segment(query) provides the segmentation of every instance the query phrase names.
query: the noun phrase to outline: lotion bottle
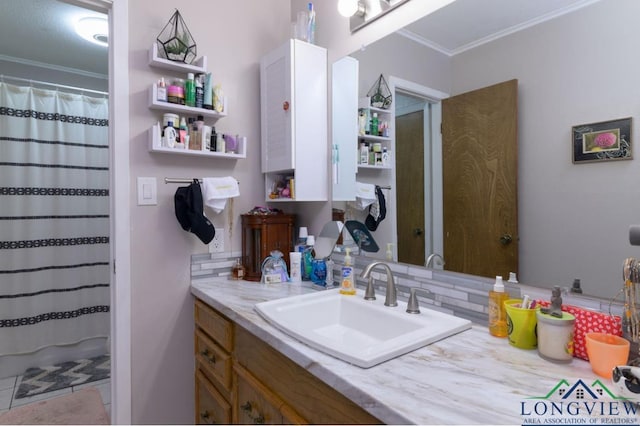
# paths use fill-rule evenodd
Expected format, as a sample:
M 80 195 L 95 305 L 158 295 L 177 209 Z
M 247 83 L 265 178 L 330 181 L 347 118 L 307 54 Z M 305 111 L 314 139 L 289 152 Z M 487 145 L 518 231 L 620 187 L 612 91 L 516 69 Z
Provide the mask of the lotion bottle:
M 489 293 L 489 301 L 488 305 L 489 309 L 489 331 L 491 335 L 498 337 L 507 337 L 508 333 L 506 317 L 506 311 L 503 303 L 509 298 L 508 292 L 505 292 L 502 276 L 497 276 L 493 288 Z
M 341 284 L 340 293 L 346 295 L 355 295 L 356 291 L 353 278 L 353 273 L 352 260 L 350 254 L 350 250 L 348 247 L 346 250 L 346 254 L 344 258 L 344 265 L 341 272 Z

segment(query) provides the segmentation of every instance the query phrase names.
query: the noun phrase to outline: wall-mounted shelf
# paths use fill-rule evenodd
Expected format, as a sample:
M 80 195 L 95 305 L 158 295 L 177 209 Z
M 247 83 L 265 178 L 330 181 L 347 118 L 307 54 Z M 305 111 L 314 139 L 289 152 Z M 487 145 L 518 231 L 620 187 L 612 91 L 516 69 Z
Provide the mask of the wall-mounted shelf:
M 151 87 L 149 93 L 149 107 L 150 109 L 166 111 L 178 113 L 194 115 L 194 116 L 201 115 L 206 118 L 218 119 L 227 116 L 227 98 L 223 97 L 223 112 L 216 112 L 218 111 L 208 109 L 191 107 L 170 102 L 158 101 L 156 97 L 157 85 L 155 82 Z
M 368 135 L 367 134 L 363 135 L 359 134 L 358 137 L 359 139 L 373 141 L 385 142 L 386 141 L 391 141 L 391 138 L 382 136 Z
M 150 66 L 174 71 L 187 73 L 191 72 L 196 73 L 205 73 L 207 68 L 207 57 L 203 56 L 195 60 L 192 64 L 188 64 L 169 60 L 165 58 L 159 57 L 157 43 L 154 43 L 149 51 L 149 64 Z
M 361 169 L 365 169 L 384 170 L 388 170 L 392 169 L 392 166 L 372 165 L 362 164 L 358 164 L 358 168 Z
M 161 135 L 160 124 L 158 123 L 149 129 L 149 151 L 151 152 L 169 154 L 205 157 L 215 158 L 238 159 L 242 159 L 246 158 L 246 145 L 239 141 L 238 153 L 227 153 L 185 149 L 181 148 L 175 148 L 163 147 L 161 141 Z

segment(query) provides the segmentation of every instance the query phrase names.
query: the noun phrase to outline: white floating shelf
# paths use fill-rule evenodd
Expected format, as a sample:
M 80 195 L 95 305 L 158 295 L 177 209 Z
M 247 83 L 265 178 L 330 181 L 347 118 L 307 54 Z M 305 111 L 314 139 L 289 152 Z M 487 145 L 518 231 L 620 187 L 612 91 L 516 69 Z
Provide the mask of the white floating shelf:
M 361 169 L 366 169 L 385 170 L 389 170 L 393 167 L 389 166 L 375 165 L 372 165 L 358 164 L 358 168 Z
M 227 116 L 227 98 L 223 97 L 223 112 L 219 112 L 212 110 L 202 108 L 198 108 L 172 103 L 162 101 L 158 101 L 156 96 L 157 90 L 157 84 L 155 83 L 150 87 L 149 98 L 149 108 L 152 109 L 186 114 L 199 115 L 210 118 L 218 119 Z
M 380 136 L 370 135 L 360 135 L 359 133 L 358 137 L 359 139 L 375 141 L 382 141 L 380 142 L 387 141 L 391 141 L 391 138 L 389 137 Z
M 207 68 L 207 57 L 203 56 L 195 60 L 192 64 L 188 64 L 169 60 L 165 58 L 159 57 L 157 43 L 154 43 L 149 51 L 149 66 L 175 71 L 189 73 L 189 72 L 198 73 L 205 73 Z
M 151 152 L 168 154 L 194 156 L 215 158 L 238 159 L 242 159 L 246 158 L 246 145 L 240 142 L 239 151 L 238 153 L 227 153 L 185 149 L 181 148 L 175 148 L 163 147 L 161 143 L 161 137 L 160 124 L 158 123 L 149 129 L 149 151 Z

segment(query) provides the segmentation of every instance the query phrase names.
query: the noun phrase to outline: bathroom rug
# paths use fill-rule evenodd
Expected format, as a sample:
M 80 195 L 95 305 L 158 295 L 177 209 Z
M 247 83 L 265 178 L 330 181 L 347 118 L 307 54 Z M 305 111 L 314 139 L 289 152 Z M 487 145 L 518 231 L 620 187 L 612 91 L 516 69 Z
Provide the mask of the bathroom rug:
M 69 387 L 105 379 L 110 377 L 110 355 L 102 355 L 92 358 L 65 362 L 58 364 L 49 366 L 28 368 L 23 375 L 18 389 L 15 396 L 16 399 L 28 397 Z

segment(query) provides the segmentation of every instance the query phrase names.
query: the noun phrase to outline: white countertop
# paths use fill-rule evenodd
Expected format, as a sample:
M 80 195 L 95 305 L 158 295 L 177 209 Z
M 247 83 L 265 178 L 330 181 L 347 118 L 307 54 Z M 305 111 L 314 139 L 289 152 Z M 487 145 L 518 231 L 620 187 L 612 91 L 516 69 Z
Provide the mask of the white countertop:
M 285 283 L 267 285 L 258 283 L 217 279 L 193 279 L 191 289 L 193 294 L 263 340 L 320 379 L 387 424 L 521 424 L 535 416 L 526 401 L 531 397 L 547 396 L 563 379 L 572 385 L 580 379 L 590 386 L 599 378 L 592 371 L 588 362 L 575 358 L 568 364 L 557 364 L 541 359 L 535 350 L 520 350 L 509 345 L 507 340 L 490 336 L 487 327 L 474 324 L 471 329 L 368 369 L 357 367 L 311 348 L 275 328 L 258 315 L 252 306 L 260 302 L 315 291 L 309 287 Z M 610 380 L 600 379 L 611 390 L 615 390 Z

